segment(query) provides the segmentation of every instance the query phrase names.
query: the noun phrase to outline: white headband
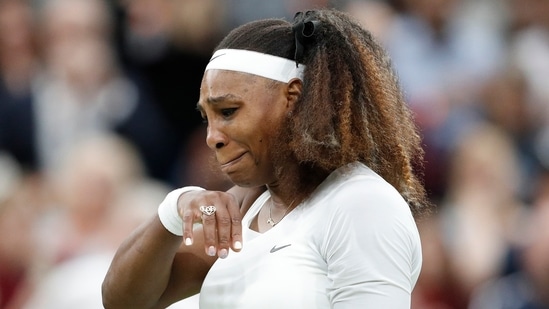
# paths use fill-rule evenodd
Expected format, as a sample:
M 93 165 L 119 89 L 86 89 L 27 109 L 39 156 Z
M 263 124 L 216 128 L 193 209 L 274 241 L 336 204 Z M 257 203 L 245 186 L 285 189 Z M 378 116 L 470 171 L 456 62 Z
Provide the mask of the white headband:
M 286 83 L 295 78 L 303 79 L 303 72 L 306 66 L 301 64 L 296 68 L 296 62 L 285 58 L 280 57 L 248 50 L 232 49 L 220 49 L 213 54 L 205 70 L 217 69 L 235 71 L 256 75 Z

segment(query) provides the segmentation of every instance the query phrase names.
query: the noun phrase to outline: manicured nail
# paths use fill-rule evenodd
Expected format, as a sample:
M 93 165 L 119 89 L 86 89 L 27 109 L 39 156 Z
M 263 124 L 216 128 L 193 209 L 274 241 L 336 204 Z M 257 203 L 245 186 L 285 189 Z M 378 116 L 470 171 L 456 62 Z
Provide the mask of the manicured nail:
M 242 243 L 240 241 L 236 241 L 233 246 L 234 248 L 234 249 L 238 250 L 242 249 Z
M 228 256 L 228 252 L 227 249 L 221 249 L 219 253 L 219 257 L 223 259 L 227 257 Z
M 215 256 L 216 254 L 216 250 L 214 246 L 210 246 L 208 249 L 207 255 L 208 254 L 210 256 Z
M 188 246 L 192 245 L 192 243 L 193 243 L 191 238 L 187 237 L 186 239 L 185 237 L 185 245 Z

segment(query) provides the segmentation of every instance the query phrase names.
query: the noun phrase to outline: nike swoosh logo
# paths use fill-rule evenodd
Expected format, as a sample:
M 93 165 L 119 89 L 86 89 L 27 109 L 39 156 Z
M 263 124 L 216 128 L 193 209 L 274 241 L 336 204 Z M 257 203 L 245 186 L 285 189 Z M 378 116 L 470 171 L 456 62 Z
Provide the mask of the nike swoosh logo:
M 226 54 L 227 53 L 222 53 L 224 54 L 220 54 L 212 58 L 211 58 L 209 62 L 210 62 L 217 58 Z
M 272 250 L 271 248 L 270 253 L 273 253 L 287 247 L 291 246 L 291 244 L 286 244 L 288 245 L 285 245 L 278 247 L 276 245 L 272 247 Z

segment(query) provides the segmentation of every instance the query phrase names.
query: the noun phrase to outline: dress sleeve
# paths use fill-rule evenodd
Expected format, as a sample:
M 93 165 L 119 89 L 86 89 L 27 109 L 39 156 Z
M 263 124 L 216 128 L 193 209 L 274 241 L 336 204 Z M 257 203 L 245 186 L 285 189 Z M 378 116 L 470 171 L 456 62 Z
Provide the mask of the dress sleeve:
M 328 294 L 333 309 L 354 308 L 410 308 L 411 293 L 419 275 L 421 264 L 421 247 L 418 230 L 408 205 L 394 188 L 382 180 L 374 177 L 364 177 L 344 184 L 329 200 L 331 213 L 327 221 L 326 232 L 321 250 L 327 263 L 329 283 Z

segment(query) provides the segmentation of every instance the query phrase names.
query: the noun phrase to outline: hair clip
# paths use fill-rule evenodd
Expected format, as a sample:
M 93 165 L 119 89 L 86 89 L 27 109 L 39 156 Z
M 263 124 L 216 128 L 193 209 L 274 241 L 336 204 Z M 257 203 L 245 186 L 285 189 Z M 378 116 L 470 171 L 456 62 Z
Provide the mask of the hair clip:
M 304 46 L 312 41 L 313 37 L 317 31 L 320 22 L 316 20 L 312 20 L 312 11 L 308 11 L 304 13 L 302 12 L 297 12 L 294 17 L 294 24 L 292 28 L 294 34 L 295 40 L 295 53 L 294 57 L 296 62 L 296 68 L 303 59 L 304 53 Z

